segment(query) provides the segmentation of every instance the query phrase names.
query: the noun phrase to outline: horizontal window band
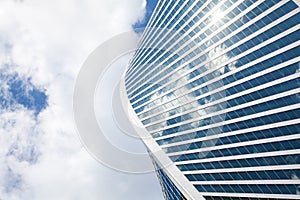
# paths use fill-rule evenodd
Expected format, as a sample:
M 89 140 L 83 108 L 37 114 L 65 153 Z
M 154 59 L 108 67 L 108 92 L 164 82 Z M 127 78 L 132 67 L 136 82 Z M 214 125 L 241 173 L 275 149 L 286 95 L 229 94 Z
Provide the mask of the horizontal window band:
M 269 166 L 251 167 L 232 168 L 216 169 L 201 170 L 187 171 L 183 171 L 182 173 L 186 175 L 206 174 L 221 173 L 240 172 L 244 172 L 263 171 L 270 171 L 283 170 L 287 170 L 300 169 L 300 164 L 296 164 L 294 165 L 279 165 Z
M 294 200 L 299 199 L 299 195 L 294 194 L 296 195 L 278 194 L 271 194 L 253 193 L 228 193 L 206 192 L 202 192 L 200 193 L 204 196 L 211 197 L 225 197 L 229 198 L 232 197 L 251 198 L 255 198 L 263 200 L 269 200 L 273 199 L 278 200 L 278 199 L 287 200 Z
M 225 137 L 233 136 L 243 134 L 245 134 L 256 131 L 261 131 L 274 128 L 280 128 L 280 127 L 293 125 L 300 124 L 300 120 L 298 119 L 293 119 L 295 120 L 291 120 L 280 122 L 270 124 L 244 129 L 223 133 L 217 135 L 213 135 L 205 137 L 192 139 L 190 140 L 186 140 L 178 142 L 176 142 L 168 144 L 161 145 L 161 148 L 165 148 L 170 147 L 182 145 L 194 143 L 203 141 L 217 139 Z
M 287 155 L 300 154 L 300 149 L 297 149 L 295 150 L 278 151 L 259 153 L 253 154 L 239 155 L 222 157 L 214 158 L 201 159 L 195 160 L 181 161 L 175 162 L 177 161 L 173 162 L 177 165 L 193 164 L 202 163 L 212 162 L 219 161 L 236 160 L 240 159 L 257 158 L 267 157 L 276 156 L 282 156 Z
M 255 185 L 272 185 L 290 184 L 295 185 L 300 184 L 300 180 L 235 180 L 231 181 L 190 181 L 195 185 L 232 185 Z
M 222 145 L 204 148 L 189 150 L 182 151 L 173 153 L 167 153 L 168 156 L 173 156 L 184 155 L 188 154 L 204 152 L 218 150 L 234 148 L 243 146 L 247 146 L 251 145 L 260 144 L 270 143 L 282 141 L 286 141 L 300 139 L 300 133 L 295 134 L 286 136 L 274 137 L 263 139 L 237 143 Z

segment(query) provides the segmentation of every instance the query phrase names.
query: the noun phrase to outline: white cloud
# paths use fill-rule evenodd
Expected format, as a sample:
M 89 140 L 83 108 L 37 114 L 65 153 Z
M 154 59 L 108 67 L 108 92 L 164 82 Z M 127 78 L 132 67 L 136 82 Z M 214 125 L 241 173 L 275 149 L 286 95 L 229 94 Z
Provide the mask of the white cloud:
M 14 110 L 1 110 L 0 118 L 0 199 L 7 200 L 33 200 L 37 199 L 50 200 L 54 199 L 58 200 L 107 199 L 161 199 L 160 189 L 154 174 L 142 176 L 119 174 L 98 164 L 82 147 L 77 137 L 72 115 L 72 95 L 75 79 L 81 65 L 87 57 L 99 44 L 112 36 L 130 29 L 132 24 L 143 17 L 145 4 L 144 0 L 87 0 L 83 1 L 75 0 L 26 0 L 22 1 L 2 0 L 0 4 L 0 69 L 5 70 L 9 74 L 18 73 L 24 79 L 31 76 L 31 82 L 38 87 L 46 90 L 48 97 L 48 107 L 35 118 L 34 113 L 19 105 Z M 30 158 L 32 149 L 36 151 L 38 158 L 36 162 L 31 162 Z M 14 154 L 7 154 L 15 143 Z M 8 184 L 12 185 L 11 191 L 7 191 Z M 12 45 L 12 49 L 6 49 L 8 44 Z M 20 159 L 23 155 L 27 159 Z M 9 168 L 12 173 L 8 174 Z

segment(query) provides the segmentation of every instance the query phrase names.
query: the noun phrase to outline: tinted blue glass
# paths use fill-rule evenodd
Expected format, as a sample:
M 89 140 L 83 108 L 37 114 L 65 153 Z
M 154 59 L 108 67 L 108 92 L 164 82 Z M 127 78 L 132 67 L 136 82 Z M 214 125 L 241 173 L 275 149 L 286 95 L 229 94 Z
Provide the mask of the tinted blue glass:
M 218 161 L 201 163 L 191 164 L 185 164 L 177 165 L 180 170 L 183 171 L 204 170 L 213 169 L 234 168 L 250 167 L 263 166 L 284 165 L 289 165 L 296 164 L 300 162 L 300 154 L 294 154 L 296 155 L 275 156 L 270 156 L 258 158 L 252 158 L 240 159 L 232 160 Z
M 162 19 L 165 24 L 168 21 L 163 18 L 168 14 L 168 18 L 170 18 L 174 16 L 174 12 L 176 12 L 182 5 L 184 1 L 182 0 L 175 2 L 177 3 L 172 12 L 166 12 L 164 15 L 163 14 L 161 19 L 156 27 L 157 27 L 160 25 L 162 25 L 158 28 L 162 28 L 164 27 L 163 24 L 159 24 L 162 22 Z M 156 38 L 154 41 L 154 42 L 152 40 L 148 40 L 154 43 L 153 44 L 159 44 L 156 46 L 161 46 L 164 44 L 161 40 L 161 43 L 160 41 L 162 38 L 162 36 L 167 36 L 165 35 L 160 35 L 158 34 L 165 33 L 167 32 L 165 31 L 158 30 L 155 34 L 152 35 L 152 38 Z M 181 10 L 181 12 L 185 11 L 185 8 L 188 8 L 194 1 L 195 0 L 190 0 Z M 146 61 L 148 62 L 146 58 L 145 60 L 145 56 L 142 56 L 138 55 L 138 58 L 142 59 L 142 63 Z M 135 64 L 141 64 L 141 62 L 136 62 L 132 64 L 134 65 L 132 66 L 138 66 Z M 154 51 L 150 56 L 156 54 L 159 55 L 158 53 Z M 179 18 L 175 18 L 172 22 L 176 22 L 178 19 Z M 136 70 L 140 70 L 143 68 L 139 68 Z M 146 51 L 142 51 L 143 54 Z M 181 15 L 177 15 L 175 16 L 179 16 Z M 149 56 L 147 57 L 148 59 L 149 57 Z M 171 11 L 170 9 L 169 11 Z M 144 55 L 146 55 L 145 53 Z
M 294 18 L 298 19 L 297 18 L 297 15 L 289 19 L 290 20 Z M 288 20 L 287 22 L 284 23 L 288 23 L 290 26 L 292 24 L 293 25 L 291 22 L 290 24 Z M 275 28 L 271 29 L 271 32 L 273 29 Z M 293 33 L 296 34 L 298 33 Z M 294 21 L 294 23 L 295 23 L 295 22 Z M 297 23 L 297 22 L 296 21 L 296 23 Z M 282 24 L 282 23 L 281 22 L 281 24 Z M 274 31 L 273 30 L 273 32 L 274 32 Z M 286 36 L 286 38 L 287 38 L 287 37 Z M 290 42 L 291 42 L 291 41 L 290 40 Z M 148 92 L 149 92 L 149 91 L 148 90 Z
M 293 25 L 298 24 L 299 18 L 298 14 L 281 23 L 277 26 L 276 26 L 264 33 L 257 37 L 252 40 L 255 40 L 257 42 L 263 41 L 269 38 L 272 38 L 273 35 L 276 34 L 275 28 L 276 30 L 280 30 L 280 27 L 283 26 L 287 26 L 286 28 L 292 27 Z M 280 12 L 280 14 L 278 10 L 276 10 L 272 13 L 276 13 L 276 15 L 274 14 L 276 17 L 284 15 L 287 12 L 296 8 L 296 7 L 294 4 L 290 5 L 292 3 L 287 3 L 289 4 L 285 4 L 281 9 L 280 7 L 280 11 L 284 10 L 286 12 Z M 274 21 L 277 18 L 271 18 L 273 15 L 269 15 L 262 19 L 263 22 L 265 19 L 269 19 Z M 242 47 L 241 46 L 232 51 L 233 52 L 238 53 L 241 49 L 242 51 Z M 262 26 L 257 28 L 261 28 L 265 26 L 267 24 L 265 23 L 260 23 L 262 21 L 256 22 L 258 23 Z M 247 44 L 243 44 L 245 47 L 246 45 L 251 43 L 253 47 L 253 45 L 255 45 L 251 39 Z M 264 38 L 266 34 L 267 35 L 266 38 L 258 39 L 260 36 L 264 36 Z M 254 27 L 249 27 L 249 30 L 253 30 L 255 31 Z M 230 57 L 232 57 L 235 55 L 228 53 L 229 58 Z M 241 32 L 242 35 L 247 36 L 246 34 L 243 34 L 243 32 Z M 242 39 L 240 36 L 236 36 L 240 39 L 238 40 Z M 259 8 L 260 12 L 262 12 L 261 10 L 263 9 Z M 256 25 L 255 23 L 255 27 L 257 27 L 257 23 Z M 269 7 L 272 5 L 268 5 Z M 251 47 L 250 45 L 248 48 Z M 251 53 L 250 57 L 252 55 Z
M 275 99 L 261 103 L 248 107 L 230 112 L 229 111 L 226 115 L 226 120 L 232 119 L 240 117 L 265 111 L 282 107 L 298 103 L 300 102 L 300 99 L 296 98 L 295 99 L 295 95 L 291 95 L 286 97 L 282 98 Z M 288 73 L 290 72 L 283 73 L 276 71 L 264 76 L 253 80 L 255 84 L 260 85 L 260 83 L 264 83 L 269 82 L 275 77 L 276 78 L 280 76 L 284 76 L 294 74 L 296 70 L 292 70 L 291 74 Z M 170 125 L 190 119 L 189 115 L 201 117 L 199 116 L 196 110 L 196 112 L 189 113 L 178 117 L 172 118 L 168 120 L 168 125 Z M 250 88 L 251 86 L 251 82 L 246 82 L 246 83 Z M 155 126 L 155 123 L 154 125 L 148 126 L 147 125 L 147 129 L 148 129 Z M 294 64 L 294 66 L 292 67 L 298 68 L 298 64 Z M 200 119 L 203 120 L 209 120 L 209 118 L 203 118 L 205 119 Z M 272 77 L 269 80 L 268 77 Z M 211 108 L 214 109 L 213 105 Z M 256 83 L 254 80 L 257 80 Z M 143 120 L 144 126 L 145 124 Z
M 208 185 L 197 185 L 196 187 L 199 191 L 200 192 L 218 192 L 237 193 L 255 193 L 274 194 L 295 194 L 297 190 L 298 185 L 278 185 L 278 187 L 271 185 L 258 184 L 258 185 L 252 184 L 254 185 L 246 185 L 246 187 L 243 187 L 239 185 L 212 185 L 214 186 Z
M 161 168 L 156 164 L 154 165 L 156 165 L 158 177 L 159 177 L 162 184 L 163 190 L 164 193 L 167 200 L 185 200 L 184 196 L 182 194 L 171 180 Z
M 222 132 L 227 132 L 244 129 L 247 128 L 260 126 L 272 123 L 276 123 L 278 122 L 290 120 L 298 118 L 298 114 L 296 114 L 300 112 L 300 109 L 297 109 L 289 111 L 283 112 L 276 111 L 280 113 L 263 116 L 257 118 L 253 115 L 252 119 L 247 120 L 233 123 L 228 123 L 228 125 L 224 125 L 222 124 L 226 124 L 226 120 L 224 123 L 220 124 L 222 126 L 223 130 Z M 179 131 L 183 131 L 195 128 L 191 123 L 183 125 L 177 126 L 163 130 L 163 131 L 160 136 L 163 136 L 173 134 Z M 203 124 L 199 124 L 199 127 L 209 125 L 214 123 L 210 123 L 211 121 L 206 122 L 208 123 Z M 207 127 L 210 128 L 212 127 Z
M 267 69 L 270 67 L 283 62 L 284 61 L 291 59 L 297 56 L 300 56 L 300 47 L 296 47 L 292 49 L 277 56 L 267 60 L 254 66 L 228 77 L 228 78 L 223 80 L 224 84 L 228 84 L 229 82 L 227 81 L 233 82 L 234 80 L 238 80 L 242 78 L 250 75 L 261 70 Z M 248 87 L 252 86 L 253 87 L 259 85 L 259 83 L 257 83 L 257 79 L 263 84 L 263 83 L 268 82 L 272 80 L 276 80 L 274 73 L 272 73 L 268 75 L 270 76 L 265 77 L 257 78 L 253 81 L 253 83 L 249 82 L 244 83 L 244 84 L 233 87 L 226 90 L 227 96 L 229 96 L 236 93 L 242 91 L 240 90 L 245 90 L 244 87 Z M 287 68 L 281 69 L 280 69 L 277 74 L 275 73 L 278 77 L 278 78 L 286 76 L 289 74 L 291 74 L 295 73 L 297 68 L 297 64 L 292 65 Z M 198 100 L 198 103 L 202 104 L 202 101 L 205 101 L 205 97 Z M 202 90 L 202 92 L 197 95 L 196 93 L 196 96 L 202 95 L 208 91 Z M 194 81 L 192 84 L 193 88 L 195 86 Z M 145 113 L 144 115 L 145 117 L 149 114 Z M 232 101 L 228 104 L 230 105 L 233 103 Z M 189 94 L 195 95 L 194 91 L 193 93 Z M 268 80 L 267 77 L 271 77 Z M 290 88 L 286 88 L 287 91 Z M 144 109 L 140 109 L 141 112 Z M 260 98 L 262 97 L 257 97 Z M 242 99 L 245 100 L 247 99 Z
M 270 138 L 288 135 L 297 134 L 299 133 L 300 128 L 300 124 L 295 124 L 293 125 L 285 126 L 257 131 L 250 132 L 246 134 L 242 134 L 225 137 L 218 138 L 214 140 L 211 142 L 215 142 L 215 146 L 216 146 L 235 143 L 248 141 L 261 139 Z M 183 145 L 174 146 L 166 148 L 165 147 L 165 151 L 169 153 L 182 151 L 196 149 L 202 148 L 207 140 L 203 140 L 205 141 L 199 142 L 190 143 Z M 160 140 L 156 142 L 160 145 L 166 143 L 166 139 L 165 141 Z M 171 143 L 174 141 L 171 141 L 167 143 Z M 174 139 L 172 138 L 173 139 L 168 139 L 170 140 Z
M 248 154 L 259 153 L 276 151 L 289 150 L 297 149 L 300 145 L 300 140 L 296 139 L 297 140 L 292 140 L 269 143 L 251 145 L 238 147 L 236 148 L 229 148 L 217 150 L 206 152 L 187 154 L 186 154 L 179 156 L 170 156 L 171 160 L 175 161 L 196 160 L 194 159 L 212 158 L 217 157 L 232 156 L 237 155 Z
M 219 173 L 199 174 L 194 174 L 186 175 L 187 178 L 191 181 L 210 181 L 231 180 L 290 180 L 294 177 L 299 177 L 300 173 L 300 170 L 272 170 L 267 171 L 257 171 L 235 172 Z

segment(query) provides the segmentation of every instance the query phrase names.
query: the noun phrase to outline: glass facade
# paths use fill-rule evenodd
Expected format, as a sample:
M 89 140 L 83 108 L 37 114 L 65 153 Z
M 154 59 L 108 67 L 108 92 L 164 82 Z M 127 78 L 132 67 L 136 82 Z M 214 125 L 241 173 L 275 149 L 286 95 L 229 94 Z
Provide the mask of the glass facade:
M 300 14 L 299 1 L 285 0 L 160 0 L 148 24 L 149 29 L 143 33 L 138 49 L 131 60 L 126 74 L 125 85 L 130 103 L 135 112 L 148 134 L 152 136 L 153 140 L 193 187 L 207 200 L 231 199 L 254 199 L 300 199 L 300 51 Z M 193 195 L 185 197 L 171 171 L 166 172 L 162 165 L 155 164 L 166 199 L 193 199 Z
M 163 169 L 160 168 L 157 163 L 154 163 L 157 174 L 160 181 L 163 192 L 165 199 L 180 200 L 186 200 L 186 199 L 183 195 L 175 185 L 166 174 Z

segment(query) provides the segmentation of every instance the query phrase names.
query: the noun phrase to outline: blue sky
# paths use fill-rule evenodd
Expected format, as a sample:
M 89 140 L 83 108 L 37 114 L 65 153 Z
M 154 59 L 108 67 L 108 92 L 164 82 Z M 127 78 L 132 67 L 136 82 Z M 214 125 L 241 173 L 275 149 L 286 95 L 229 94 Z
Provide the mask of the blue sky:
M 0 199 L 9 200 L 17 200 L 54 199 L 58 200 L 105 199 L 111 200 L 118 199 L 146 199 L 153 200 L 163 198 L 155 174 L 137 175 L 123 174 L 114 171 L 101 165 L 92 158 L 82 146 L 76 132 L 72 114 L 72 94 L 76 77 L 80 67 L 89 54 L 102 42 L 117 34 L 135 28 L 145 26 L 157 1 L 149 1 L 147 5 L 144 0 L 121 0 L 101 1 L 89 0 L 85 1 L 59 0 L 26 0 L 22 1 L 2 0 L 0 4 L 0 145 Z
M 138 29 L 143 29 L 147 24 L 157 4 L 158 0 L 147 0 L 146 9 L 145 18 L 144 16 L 143 20 L 139 21 L 133 25 L 133 27 L 135 30 Z

